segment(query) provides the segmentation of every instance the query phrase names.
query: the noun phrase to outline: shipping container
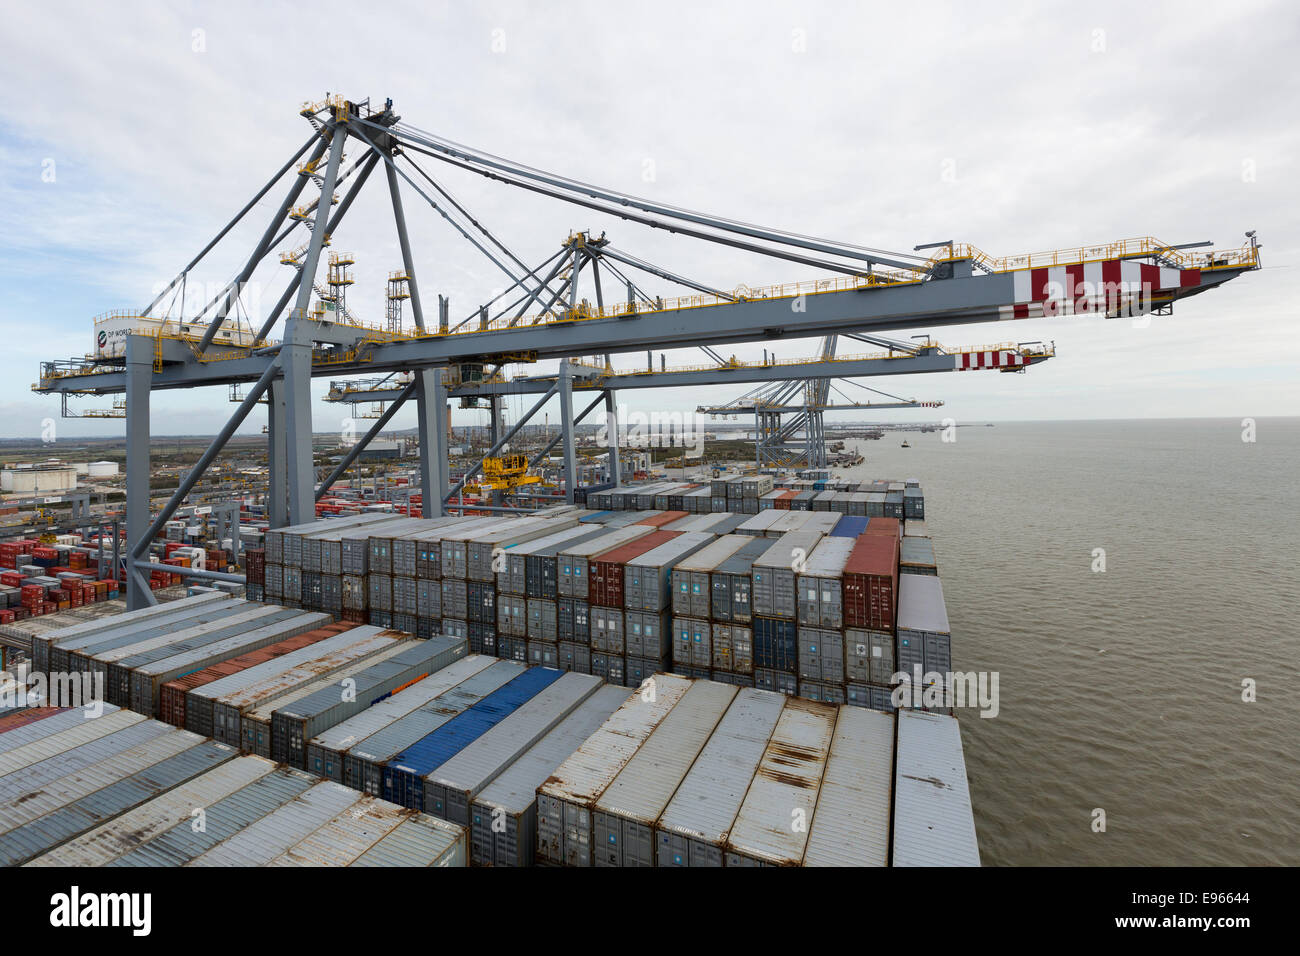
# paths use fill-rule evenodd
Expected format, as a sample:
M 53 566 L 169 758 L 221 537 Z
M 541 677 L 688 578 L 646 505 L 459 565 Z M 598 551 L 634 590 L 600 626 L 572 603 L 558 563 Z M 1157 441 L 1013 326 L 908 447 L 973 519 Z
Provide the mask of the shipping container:
M 736 687 L 710 681 L 700 681 L 693 684 L 660 723 L 595 802 L 593 808 L 593 865 L 600 867 L 651 867 L 655 865 L 655 824 L 738 692 Z
M 625 627 L 625 616 L 621 609 L 594 605 L 589 608 L 590 628 L 590 645 L 593 652 L 620 656 L 626 654 Z
M 907 535 L 902 538 L 900 549 L 899 570 L 901 574 L 917 574 L 935 576 L 938 572 L 931 538 Z
M 893 866 L 980 866 L 980 859 L 958 721 L 949 716 L 904 709 L 897 713 L 897 746 L 895 758 L 891 862 Z
M 653 532 L 617 548 L 594 555 L 589 559 L 588 600 L 591 605 L 615 608 L 623 608 L 625 599 L 626 563 L 678 538 L 677 533 L 655 530 Z
M 844 623 L 847 628 L 894 631 L 899 591 L 898 556 L 899 550 L 898 538 L 892 534 L 874 534 L 869 532 L 858 538 L 844 569 L 842 592 L 844 611 Z
M 334 687 L 319 690 L 288 705 L 278 707 L 271 716 L 271 759 L 306 769 L 306 743 L 320 733 L 466 656 L 468 642 L 463 638 L 439 636 L 410 646 L 402 646 L 393 656 L 367 667 L 357 674 L 344 689 L 336 678 Z
M 532 667 L 502 687 L 467 708 L 433 732 L 415 742 L 389 760 L 385 770 L 384 799 L 415 810 L 424 810 L 424 779 L 563 675 L 558 669 Z
M 18 776 L 15 786 L 6 787 L 0 797 L 0 865 L 16 866 L 93 828 L 100 821 L 117 815 L 236 756 L 234 749 L 152 721 L 141 721 L 148 728 L 158 728 L 162 732 L 130 748 L 101 757 L 103 739 L 73 750 Z
M 624 612 L 624 650 L 627 657 L 650 658 L 661 661 L 671 656 L 672 639 L 671 634 L 671 616 L 666 612 L 629 610 Z
M 186 702 L 186 728 L 236 746 L 240 743 L 242 714 L 290 692 L 302 684 L 328 676 L 397 642 L 405 639 L 371 625 L 353 628 L 321 641 L 190 690 Z
M 554 643 L 558 640 L 557 606 L 555 601 L 529 598 L 526 602 L 526 635 L 530 640 Z
M 836 707 L 792 697 L 787 701 L 765 750 L 749 789 L 727 837 L 725 859 L 726 866 L 799 866 L 803 859 L 808 834 L 807 825 L 813 820 L 837 715 Z M 806 826 L 792 827 L 791 820 L 802 819 Z
M 711 665 L 712 656 L 711 643 L 712 635 L 710 621 L 697 618 L 673 617 L 672 622 L 672 641 L 671 656 L 674 669 L 689 667 L 708 669 Z
M 843 684 L 845 679 L 844 648 L 844 636 L 842 631 L 799 626 L 797 630 L 798 656 L 799 660 L 798 673 L 801 681 L 820 682 L 838 686 Z M 819 694 L 815 699 L 826 699 Z
M 710 573 L 748 544 L 752 544 L 751 537 L 739 534 L 728 534 L 715 540 L 679 561 L 672 569 L 671 582 L 672 603 L 671 610 L 674 615 L 707 619 L 711 617 L 711 586 Z
M 368 739 L 494 663 L 492 658 L 482 655 L 468 655 L 449 663 L 419 682 L 395 692 L 389 697 L 318 733 L 307 743 L 305 769 L 318 776 L 358 789 L 360 785 L 347 776 L 344 756 L 350 749 L 361 746 Z M 450 641 L 462 640 L 455 638 L 443 638 Z
M 716 540 L 715 536 L 708 532 L 671 532 L 679 536 L 627 561 L 623 575 L 623 606 L 629 611 L 661 611 L 668 608 L 672 600 L 672 576 L 674 568 Z
M 707 866 L 722 867 L 725 842 L 785 705 L 785 696 L 750 688 L 740 690 L 661 815 L 655 826 L 656 863 L 662 867 Z
M 131 665 L 129 696 L 129 707 L 147 716 L 158 716 L 160 712 L 160 698 L 163 685 L 182 676 L 194 673 L 221 662 L 316 629 L 331 621 L 327 614 L 283 610 L 275 621 L 259 621 L 258 625 L 234 636 L 225 638 L 151 662 Z
M 385 767 L 393 757 L 433 732 L 470 706 L 486 697 L 525 671 L 524 665 L 513 662 L 491 660 L 488 666 L 446 689 L 408 714 L 350 748 L 344 756 L 344 779 L 349 786 L 375 796 L 382 796 L 385 783 Z
M 756 616 L 794 620 L 797 612 L 795 571 L 804 566 L 822 536 L 819 532 L 794 531 L 784 535 L 753 561 L 752 612 Z
M 591 653 L 589 644 L 562 641 L 557 644 L 557 667 L 565 672 L 574 671 L 581 673 L 591 673 Z
M 844 659 L 845 679 L 849 682 L 888 685 L 895 670 L 895 640 L 893 635 L 887 632 L 858 629 L 847 629 L 844 633 Z
M 188 726 L 186 708 L 189 691 L 334 636 L 350 629 L 354 625 L 343 623 L 331 623 L 315 629 L 274 643 L 177 678 L 163 685 L 160 690 L 158 713 L 159 719 L 178 727 L 193 728 Z
M 841 582 L 845 566 L 856 544 L 856 539 L 829 535 L 818 543 L 796 576 L 797 590 L 797 620 L 800 625 L 818 628 L 840 629 L 843 625 L 843 604 Z
M 714 623 L 711 626 L 711 666 L 715 680 L 724 680 L 720 673 L 753 676 L 753 630 L 750 625 L 740 624 Z
M 937 576 L 907 574 L 900 577 L 899 588 L 897 636 L 897 661 L 899 670 L 913 675 L 915 665 L 920 664 L 925 673 L 936 672 L 945 673 L 951 670 L 951 635 L 941 583 Z
M 580 522 L 573 526 L 520 544 L 505 551 L 504 566 L 497 574 L 497 589 L 500 594 L 528 596 L 530 558 L 536 558 L 534 565 L 538 573 L 537 590 L 532 596 L 554 598 L 554 594 L 543 594 L 541 579 L 543 563 L 541 559 L 544 555 L 550 558 L 551 576 L 551 590 L 554 591 L 554 558 L 558 549 L 565 544 L 591 539 L 605 532 L 603 528 Z
M 587 601 L 589 596 L 588 565 L 591 558 L 652 533 L 656 530 L 642 524 L 617 529 L 573 545 L 567 546 L 557 552 L 557 592 L 560 597 L 578 598 Z
M 812 816 L 803 861 L 803 866 L 888 866 L 891 801 L 893 782 L 894 718 L 888 714 L 848 707 L 839 710 L 816 808 Z
M 655 675 L 653 684 L 629 696 L 622 706 L 539 786 L 537 793 L 537 860 L 543 864 L 592 866 L 592 810 L 595 803 L 647 738 L 681 699 L 690 685 L 691 681 L 672 675 Z
M 768 551 L 772 545 L 767 538 L 756 538 L 747 542 L 731 556 L 720 563 L 710 574 L 710 603 L 711 617 L 714 621 L 748 623 L 752 618 L 753 561 Z
M 519 757 L 574 711 L 602 685 L 595 676 L 563 672 L 560 677 L 427 776 L 424 781 L 424 809 L 431 815 L 465 826 L 471 826 L 471 806 L 475 798 Z
M 88 646 L 107 633 L 122 628 L 136 629 L 166 621 L 176 621 L 199 614 L 215 605 L 229 603 L 232 599 L 225 594 L 207 593 L 107 618 L 88 621 L 49 633 L 33 635 L 31 639 L 32 671 L 38 673 L 66 670 L 67 651 Z
M 235 758 L 121 815 L 30 861 L 27 866 L 91 867 L 107 865 L 181 824 L 188 827 L 194 823 L 194 808 L 210 808 L 275 770 L 269 761 L 246 756 Z
M 471 840 L 473 864 L 489 866 L 528 866 L 534 862 L 537 838 L 537 790 L 558 767 L 629 698 L 627 689 L 606 685 L 599 687 L 549 732 L 511 763 L 475 797 L 472 809 Z

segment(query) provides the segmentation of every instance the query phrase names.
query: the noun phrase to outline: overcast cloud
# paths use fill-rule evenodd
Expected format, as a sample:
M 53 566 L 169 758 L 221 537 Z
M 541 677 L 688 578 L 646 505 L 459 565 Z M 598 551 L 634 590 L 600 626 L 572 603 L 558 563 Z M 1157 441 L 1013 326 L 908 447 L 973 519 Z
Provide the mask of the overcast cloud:
M 631 193 L 770 226 L 893 250 L 954 238 L 998 256 L 1139 236 L 1233 247 L 1258 229 L 1266 267 L 1144 323 L 1075 318 L 949 328 L 936 337 L 948 346 L 1054 339 L 1060 357 L 1023 375 L 967 373 L 867 381 L 897 394 L 944 402 L 957 420 L 1300 414 L 1300 338 L 1297 334 L 1297 79 L 1300 15 L 1292 4 L 931 4 L 613 3 L 346 4 L 184 3 L 119 5 L 50 3 L 8 7 L 0 51 L 0 270 L 6 289 L 0 301 L 0 437 L 34 436 L 59 403 L 29 392 L 41 361 L 88 352 L 94 314 L 144 305 L 307 138 L 298 105 L 328 92 L 393 103 L 407 122 L 463 143 Z M 541 262 L 574 229 L 606 230 L 619 247 L 722 289 L 812 277 L 806 268 L 643 228 L 425 161 L 425 166 L 528 263 Z M 425 302 L 446 293 L 458 320 L 503 285 L 499 273 L 408 190 L 405 203 Z M 374 176 L 332 243 L 358 257 L 349 304 L 363 319 L 383 320 L 383 277 L 401 262 L 382 176 Z M 162 393 L 152 407 L 155 434 L 214 432 L 231 411 L 224 390 Z M 189 280 L 221 286 L 238 267 L 278 201 L 277 188 Z M 683 411 L 736 396 L 735 387 L 621 394 L 635 409 Z M 274 256 L 254 276 L 269 306 L 290 274 Z M 61 423 L 63 435 L 121 433 L 121 421 Z M 314 402 L 315 428 L 328 431 L 341 418 L 339 407 Z M 784 341 L 782 357 L 814 352 L 816 340 Z M 668 362 L 703 362 L 700 352 L 679 351 Z M 744 359 L 762 354 L 756 344 L 727 350 Z M 482 412 L 456 412 L 456 424 L 482 421 Z M 649 290 L 667 296 L 681 291 L 652 279 Z M 260 409 L 243 430 L 261 430 Z M 934 411 L 887 416 L 932 419 Z M 414 425 L 410 409 L 393 426 Z

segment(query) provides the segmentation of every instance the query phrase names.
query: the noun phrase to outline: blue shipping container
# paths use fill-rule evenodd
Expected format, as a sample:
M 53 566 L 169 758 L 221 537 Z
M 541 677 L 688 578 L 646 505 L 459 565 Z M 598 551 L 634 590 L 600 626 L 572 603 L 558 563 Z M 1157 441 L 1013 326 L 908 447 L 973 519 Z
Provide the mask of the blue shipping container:
M 424 791 L 423 778 L 454 756 L 564 674 L 563 670 L 537 667 L 528 670 L 451 719 L 434 731 L 391 759 L 386 765 L 384 777 L 384 799 L 422 812 Z
M 798 665 L 796 622 L 785 620 L 755 616 L 753 620 L 753 645 L 754 667 L 794 673 Z
M 846 516 L 840 518 L 831 534 L 835 536 L 851 537 L 856 538 L 865 532 L 869 518 L 862 516 Z

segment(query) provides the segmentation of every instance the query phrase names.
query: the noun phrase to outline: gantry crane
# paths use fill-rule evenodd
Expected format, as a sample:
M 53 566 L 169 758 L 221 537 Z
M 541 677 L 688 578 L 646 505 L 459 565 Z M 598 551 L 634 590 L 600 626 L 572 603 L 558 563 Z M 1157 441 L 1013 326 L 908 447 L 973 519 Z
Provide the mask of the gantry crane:
M 552 397 L 559 398 L 566 496 L 573 501 L 576 481 L 573 425 L 603 400 L 611 416 L 615 389 L 633 376 L 588 371 L 569 357 L 844 335 L 877 336 L 888 331 L 1045 317 L 1167 314 L 1177 300 L 1195 297 L 1260 266 L 1254 233 L 1243 246 L 1225 251 L 1193 252 L 1205 243 L 1169 244 L 1145 237 L 1001 259 L 953 241 L 899 253 L 767 228 L 604 188 L 460 144 L 403 121 L 391 107 L 336 96 L 301 107 L 312 131 L 300 148 L 147 306 L 115 317 L 122 348 L 42 363 L 36 392 L 126 395 L 128 606 L 152 601 L 141 568 L 148 546 L 258 402 L 269 393 L 270 510 L 274 526 L 311 520 L 314 505 L 405 401 L 416 401 L 425 515 L 439 515 L 448 496 L 446 400 L 453 395 L 536 394 L 539 402 L 493 442 L 490 458 Z M 530 266 L 423 167 L 426 160 L 633 224 L 776 259 L 816 274 L 814 278 L 774 285 L 719 288 L 641 259 L 601 236 L 579 231 L 538 264 Z M 397 331 L 325 314 L 314 318 L 311 308 L 323 252 L 376 167 L 384 168 L 414 326 Z M 249 384 L 245 398 L 158 515 L 149 518 L 149 404 L 153 390 Z M 426 315 L 406 222 L 402 188 L 422 201 L 506 277 L 505 287 L 453 327 L 448 297 L 438 294 L 436 315 Z M 312 453 L 311 378 L 410 372 L 413 379 L 323 483 L 316 485 Z M 289 183 L 267 226 L 225 288 L 196 316 L 179 323 L 160 321 L 155 310 L 262 199 L 288 176 Z M 239 309 L 241 291 L 275 248 L 293 248 L 299 237 L 307 239 L 284 290 L 249 337 L 228 334 L 227 322 Z M 836 365 L 847 376 L 1005 367 L 1024 358 L 1015 347 L 877 357 L 858 368 Z M 747 370 L 726 363 L 675 375 L 673 385 L 789 380 L 790 367 Z M 446 371 L 558 360 L 552 381 L 478 382 Z M 625 299 L 607 301 L 600 283 L 607 271 L 628 292 Z M 677 298 L 648 293 L 646 277 L 686 289 Z M 573 400 L 586 387 L 597 393 L 588 410 L 575 415 Z M 344 169 L 344 145 L 357 147 L 361 156 Z M 618 428 L 610 430 L 612 463 L 617 461 Z M 582 280 L 593 286 L 594 298 L 583 305 Z M 303 203 L 309 185 L 320 195 Z

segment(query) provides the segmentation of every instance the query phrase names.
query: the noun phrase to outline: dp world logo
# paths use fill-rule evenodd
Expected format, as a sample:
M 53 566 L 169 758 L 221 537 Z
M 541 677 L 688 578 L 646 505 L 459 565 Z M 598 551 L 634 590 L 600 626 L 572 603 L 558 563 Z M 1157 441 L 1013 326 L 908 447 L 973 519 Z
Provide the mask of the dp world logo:
M 97 339 L 99 348 L 101 348 L 105 346 L 107 342 L 107 335 L 106 331 L 101 330 L 98 334 Z

